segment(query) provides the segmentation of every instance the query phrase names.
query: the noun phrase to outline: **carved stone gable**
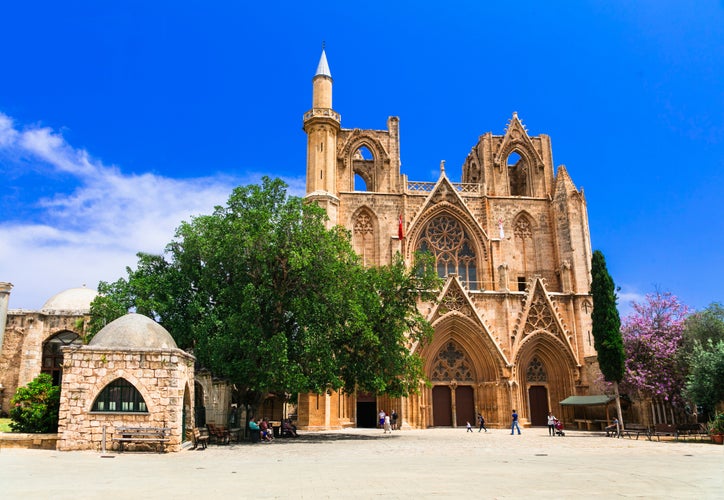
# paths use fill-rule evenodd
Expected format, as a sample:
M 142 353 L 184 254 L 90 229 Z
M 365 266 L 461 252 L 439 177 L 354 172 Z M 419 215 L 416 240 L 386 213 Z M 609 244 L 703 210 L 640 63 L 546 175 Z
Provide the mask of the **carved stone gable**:
M 553 333 L 558 333 L 558 328 L 547 302 L 542 295 L 539 290 L 534 297 L 529 310 L 527 319 L 524 330 L 524 336 L 538 330 L 544 330 Z

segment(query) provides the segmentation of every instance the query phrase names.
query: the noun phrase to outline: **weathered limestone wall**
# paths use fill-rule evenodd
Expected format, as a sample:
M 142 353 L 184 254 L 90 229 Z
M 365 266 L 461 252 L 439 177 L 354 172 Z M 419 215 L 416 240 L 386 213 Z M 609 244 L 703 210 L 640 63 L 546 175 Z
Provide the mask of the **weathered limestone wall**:
M 84 346 L 79 348 L 64 348 L 64 367 L 59 418 L 58 450 L 101 450 L 103 429 L 106 428 L 106 448 L 111 449 L 111 440 L 115 428 L 121 426 L 152 427 L 165 427 L 170 429 L 170 441 L 166 447 L 167 451 L 178 451 L 183 441 L 182 423 L 184 407 L 186 407 L 186 428 L 193 428 L 194 374 L 194 357 L 178 349 L 137 349 L 121 351 Z M 121 376 L 135 386 L 146 403 L 149 413 L 92 412 L 91 408 L 96 398 L 105 386 Z
M 9 402 L 19 387 L 24 386 L 40 374 L 42 366 L 43 343 L 51 337 L 63 331 L 72 331 L 78 335 L 82 334 L 77 329 L 78 321 L 88 319 L 84 314 L 70 311 L 66 313 L 46 314 L 39 312 L 19 310 L 10 310 L 8 314 L 0 359 L 0 383 L 4 388 L 0 402 L 0 408 L 5 413 L 9 407 Z

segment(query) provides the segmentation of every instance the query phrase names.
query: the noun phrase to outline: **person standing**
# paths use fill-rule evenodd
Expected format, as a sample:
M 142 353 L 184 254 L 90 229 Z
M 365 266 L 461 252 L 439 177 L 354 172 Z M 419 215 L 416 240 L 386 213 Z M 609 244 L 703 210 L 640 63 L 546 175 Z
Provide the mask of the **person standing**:
M 392 430 L 397 430 L 397 422 L 398 416 L 396 412 L 397 411 L 393 409 L 391 413 L 391 424 Z
M 392 433 L 391 422 L 390 416 L 389 415 L 385 415 L 384 420 L 384 434 L 389 433 L 387 432 Z
M 487 432 L 487 428 L 485 426 L 485 422 L 484 418 L 481 413 L 478 413 L 477 420 L 478 418 L 479 428 L 479 432 L 484 429 L 485 431 L 486 432 Z
M 555 437 L 556 430 L 555 427 L 556 421 L 556 417 L 549 410 L 547 417 L 547 423 L 549 432 L 549 436 Z
M 379 415 L 379 424 L 380 428 L 384 428 L 385 418 L 386 414 L 384 410 L 380 410 Z
M 516 428 L 519 436 L 521 434 L 521 432 L 518 421 L 518 415 L 515 409 L 514 410 L 513 408 L 512 413 L 511 436 L 512 435 L 514 434 L 514 431 Z

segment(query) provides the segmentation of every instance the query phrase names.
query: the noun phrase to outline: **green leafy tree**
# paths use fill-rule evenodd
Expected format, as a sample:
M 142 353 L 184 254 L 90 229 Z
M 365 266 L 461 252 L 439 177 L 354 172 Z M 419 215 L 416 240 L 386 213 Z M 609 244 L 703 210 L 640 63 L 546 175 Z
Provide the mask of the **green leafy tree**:
M 695 343 L 706 344 L 709 339 L 715 344 L 720 341 L 724 341 L 724 306 L 720 303 L 714 302 L 701 311 L 694 312 L 687 317 L 684 324 L 684 329 L 681 349 L 685 352 L 692 353 Z
M 685 394 L 703 408 L 706 414 L 712 415 L 717 404 L 724 400 L 724 341 L 720 340 L 715 343 L 709 338 L 705 343 L 695 342 L 693 351 L 689 358 L 689 372 L 686 379 Z
M 287 194 L 284 182 L 265 178 L 262 184 L 236 188 L 224 207 L 217 207 L 212 215 L 199 216 L 181 225 L 163 257 L 140 254 L 137 270 L 127 269 L 128 279 L 98 286 L 103 297 L 92 303 L 95 329 L 131 309 L 156 319 L 171 332 L 180 348 L 192 348 L 200 363 L 212 372 L 233 382 L 248 405 L 257 406 L 266 392 L 295 393 L 344 389 L 403 395 L 416 388 L 423 374 L 419 357 L 410 354 L 409 346 L 430 336 L 430 325 L 417 313 L 417 299 L 430 300 L 441 286 L 432 266 L 423 266 L 423 273 L 409 271 L 400 258 L 388 267 L 363 268 L 350 244 L 350 234 L 339 226 L 328 230 L 326 213 L 319 207 Z
M 697 405 L 701 406 L 706 414 L 712 415 L 717 405 L 724 400 L 724 307 L 719 303 L 712 303 L 707 308 L 696 312 L 687 317 L 685 321 L 681 349 L 681 357 L 688 367 L 685 390 L 686 397 L 694 401 Z
M 594 338 L 594 346 L 597 352 L 600 369 L 606 381 L 612 383 L 614 390 L 618 419 L 623 428 L 623 423 L 618 386 L 623 377 L 625 368 L 625 354 L 620 326 L 620 318 L 617 307 L 617 300 L 614 282 L 607 269 L 606 262 L 603 254 L 599 249 L 593 253 L 592 262 L 592 274 L 591 293 L 593 300 L 592 323 L 592 334 Z
M 11 400 L 10 417 L 12 421 L 9 425 L 14 432 L 36 433 L 48 433 L 57 431 L 60 395 L 60 387 L 53 385 L 51 375 L 42 373 L 24 387 L 19 388 Z

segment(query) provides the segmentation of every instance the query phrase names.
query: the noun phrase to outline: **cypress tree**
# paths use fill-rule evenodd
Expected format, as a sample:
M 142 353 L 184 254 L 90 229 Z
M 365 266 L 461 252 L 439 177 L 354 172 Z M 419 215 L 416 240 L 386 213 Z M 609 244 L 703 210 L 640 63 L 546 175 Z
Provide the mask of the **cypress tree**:
M 618 419 L 623 430 L 623 424 L 618 385 L 623 378 L 625 366 L 625 354 L 622 335 L 620 329 L 620 317 L 616 306 L 617 302 L 614 282 L 608 271 L 603 253 L 597 249 L 593 254 L 592 261 L 592 274 L 591 293 L 593 300 L 592 325 L 592 332 L 594 339 L 594 346 L 597 352 L 600 369 L 606 381 L 613 383 L 615 394 Z

